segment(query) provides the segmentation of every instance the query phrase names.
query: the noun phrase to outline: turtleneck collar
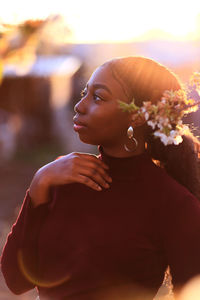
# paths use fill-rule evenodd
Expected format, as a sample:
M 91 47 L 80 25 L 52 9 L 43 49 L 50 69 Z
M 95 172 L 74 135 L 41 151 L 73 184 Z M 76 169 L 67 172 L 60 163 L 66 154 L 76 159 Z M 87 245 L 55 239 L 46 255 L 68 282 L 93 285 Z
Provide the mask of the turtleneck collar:
M 139 155 L 135 155 L 130 157 L 116 157 L 110 156 L 106 154 L 101 146 L 98 147 L 100 154 L 99 158 L 108 165 L 109 169 L 108 172 L 112 178 L 124 179 L 133 178 L 137 178 L 142 176 L 142 171 L 144 164 L 152 163 L 151 157 L 145 152 Z

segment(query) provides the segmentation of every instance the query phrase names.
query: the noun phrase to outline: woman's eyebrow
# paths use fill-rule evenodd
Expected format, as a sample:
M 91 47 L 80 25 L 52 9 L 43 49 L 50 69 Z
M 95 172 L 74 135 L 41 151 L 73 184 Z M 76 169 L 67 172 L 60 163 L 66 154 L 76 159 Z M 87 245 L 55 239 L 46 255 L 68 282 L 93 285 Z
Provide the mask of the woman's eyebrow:
M 97 83 L 92 85 L 94 87 L 92 88 L 98 89 L 99 88 L 104 89 L 110 93 L 112 96 L 112 93 L 110 89 L 105 85 L 104 84 L 100 84 Z M 88 84 L 87 83 L 86 88 L 88 88 Z

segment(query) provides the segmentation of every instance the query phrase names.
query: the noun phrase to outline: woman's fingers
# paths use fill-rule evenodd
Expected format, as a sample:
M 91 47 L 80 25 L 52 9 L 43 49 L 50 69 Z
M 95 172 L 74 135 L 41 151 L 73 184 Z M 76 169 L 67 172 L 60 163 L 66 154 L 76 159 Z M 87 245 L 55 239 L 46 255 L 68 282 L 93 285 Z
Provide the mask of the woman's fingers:
M 77 180 L 78 182 L 83 184 L 97 191 L 101 191 L 102 189 L 102 187 L 94 181 L 88 177 L 83 175 L 79 175 L 78 177 L 77 175 Z
M 78 154 L 80 155 L 78 160 L 76 160 L 76 166 L 74 170 L 76 170 L 75 174 L 74 174 L 76 179 L 75 180 L 77 179 L 76 175 L 80 175 L 81 181 L 81 183 L 85 184 L 95 189 L 96 190 L 101 190 L 99 187 L 107 188 L 111 187 L 109 185 L 112 181 L 111 177 L 107 174 L 108 167 L 107 165 L 95 156 L 94 155 L 86 154 Z
M 91 178 L 93 180 L 102 186 L 102 187 L 107 188 L 109 187 L 109 183 L 113 182 L 112 181 L 112 179 L 107 172 L 107 171 L 101 161 L 95 157 L 95 159 L 84 159 L 81 164 L 81 170 L 79 166 L 79 174 L 84 175 Z M 107 168 L 108 170 L 108 167 Z
M 95 189 L 100 191 L 99 186 L 105 188 L 109 188 L 109 185 L 112 181 L 111 177 L 107 174 L 108 166 L 94 155 L 91 154 L 77 153 L 74 152 L 70 154 L 63 157 L 49 165 L 50 180 L 51 184 L 61 184 L 77 182 L 81 182 L 87 185 L 91 186 Z M 85 178 L 80 177 L 79 179 L 79 175 Z M 83 181 L 84 178 L 84 183 Z
M 83 167 L 89 170 L 90 170 L 91 173 L 86 175 L 91 175 L 92 177 L 99 173 L 103 178 L 105 182 L 111 183 L 112 181 L 112 179 L 107 172 L 107 171 L 109 168 L 106 164 L 99 159 L 93 155 L 90 155 L 86 154 L 84 158 L 85 159 L 80 162 L 79 162 L 82 166 Z
M 110 168 L 100 159 L 95 156 L 96 155 L 90 154 L 83 154 L 86 160 L 89 161 L 93 162 L 98 165 L 102 167 L 107 170 Z
M 85 162 L 83 166 L 84 171 L 87 172 L 86 175 L 95 179 L 97 177 L 101 176 L 104 181 L 108 183 L 111 183 L 112 181 L 112 179 L 104 168 L 100 165 L 95 162 Z M 98 181 L 98 178 L 97 179 Z
M 104 169 L 100 167 L 95 168 L 97 169 L 92 169 L 95 170 L 94 173 L 96 171 L 103 177 L 106 182 L 111 183 L 112 181 L 112 179 L 109 175 L 105 170 L 106 169 Z
M 93 181 L 100 186 L 104 188 L 109 188 L 109 185 L 107 179 L 106 181 L 106 177 L 107 175 L 100 173 L 99 168 L 93 168 L 86 166 L 88 167 L 83 167 L 79 168 L 78 173 L 79 174 L 74 174 L 75 179 L 77 175 L 81 175 L 91 179 Z

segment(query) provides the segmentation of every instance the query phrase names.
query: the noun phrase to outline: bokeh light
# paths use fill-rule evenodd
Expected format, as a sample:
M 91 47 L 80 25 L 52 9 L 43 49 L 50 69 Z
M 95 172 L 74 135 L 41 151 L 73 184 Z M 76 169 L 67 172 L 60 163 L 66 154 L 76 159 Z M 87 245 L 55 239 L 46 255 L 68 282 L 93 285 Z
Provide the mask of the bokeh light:
M 182 40 L 190 39 L 194 40 L 200 38 L 200 3 L 195 0 L 188 1 L 170 0 L 165 2 L 157 0 L 148 1 L 146 0 L 137 1 L 131 0 L 116 1 L 112 0 L 108 1 L 87 0 L 83 1 L 79 0 L 67 1 L 63 0 L 51 1 L 42 0 L 44 1 L 35 0 L 34 2 L 29 2 L 22 0 L 15 1 L 7 0 L 1 8 L 0 22 L 17 23 L 30 18 L 45 18 L 51 14 L 62 14 L 74 34 L 71 38 L 71 42 L 81 43 L 90 42 L 116 42 L 138 40 L 143 40 L 155 38 L 160 38 Z

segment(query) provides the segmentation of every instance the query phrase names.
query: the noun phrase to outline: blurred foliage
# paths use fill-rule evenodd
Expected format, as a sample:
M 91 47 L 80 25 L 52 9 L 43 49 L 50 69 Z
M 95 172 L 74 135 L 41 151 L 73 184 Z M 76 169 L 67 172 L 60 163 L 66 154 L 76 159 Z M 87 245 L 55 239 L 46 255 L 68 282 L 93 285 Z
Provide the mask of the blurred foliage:
M 55 48 L 55 46 L 59 46 L 63 44 L 64 39 L 70 35 L 70 30 L 66 25 L 63 18 L 59 15 L 54 15 L 56 16 L 51 16 L 44 20 L 28 20 L 20 24 L 16 25 L 3 24 L 0 28 L 0 80 L 2 77 L 2 65 L 9 64 L 14 64 L 19 66 L 19 72 L 24 75 L 29 71 L 36 59 L 37 51 L 48 52 Z

